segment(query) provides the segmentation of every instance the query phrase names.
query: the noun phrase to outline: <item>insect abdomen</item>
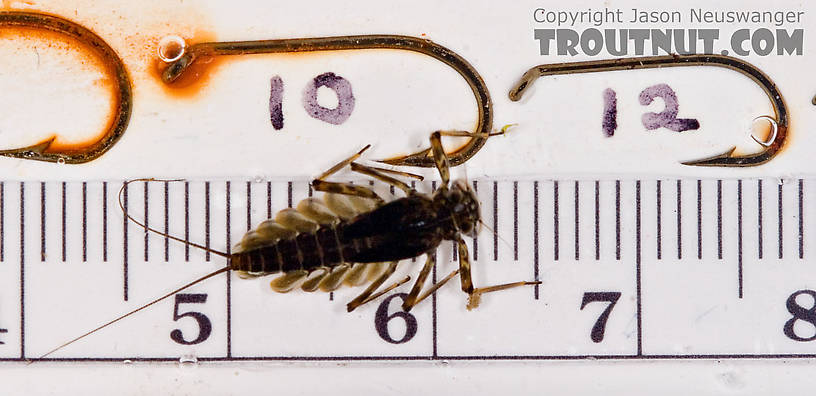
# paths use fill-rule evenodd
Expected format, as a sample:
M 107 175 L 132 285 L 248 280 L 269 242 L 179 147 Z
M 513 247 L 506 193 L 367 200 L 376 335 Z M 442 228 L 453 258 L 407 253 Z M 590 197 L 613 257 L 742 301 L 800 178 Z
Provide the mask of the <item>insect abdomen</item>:
M 246 272 L 271 274 L 299 270 L 312 271 L 321 267 L 333 267 L 344 262 L 344 257 L 340 250 L 346 250 L 345 254 L 350 254 L 349 247 L 342 247 L 338 242 L 335 225 L 325 225 L 320 227 L 314 233 L 301 233 L 290 239 L 281 239 L 269 245 L 237 253 L 231 258 L 233 269 Z
M 289 208 L 281 211 L 272 219 L 262 222 L 257 229 L 248 232 L 234 249 L 229 259 L 231 268 L 244 278 L 276 274 L 282 274 L 269 283 L 274 291 L 287 292 L 297 287 L 307 291 L 332 291 L 343 285 L 357 286 L 375 278 L 387 268 L 387 263 L 362 263 L 349 259 L 367 243 L 359 238 L 349 241 L 342 239 L 342 230 L 351 218 L 376 208 L 376 203 L 366 199 L 326 193 L 325 201 L 314 198 L 305 199 L 298 204 L 296 209 Z
M 313 198 L 301 201 L 296 209 L 286 209 L 279 212 L 274 219 L 263 222 L 257 229 L 246 234 L 230 259 L 231 268 L 251 277 L 282 273 L 270 285 L 277 291 L 286 292 L 302 284 L 303 290 L 312 291 L 318 288 L 328 291 L 336 289 L 340 282 L 350 285 L 357 285 L 374 279 L 387 268 L 387 263 L 419 255 L 438 245 L 442 237 L 436 230 L 436 214 L 427 198 L 417 195 L 401 198 L 384 205 L 372 205 L 372 201 L 361 198 L 326 194 L 326 202 Z

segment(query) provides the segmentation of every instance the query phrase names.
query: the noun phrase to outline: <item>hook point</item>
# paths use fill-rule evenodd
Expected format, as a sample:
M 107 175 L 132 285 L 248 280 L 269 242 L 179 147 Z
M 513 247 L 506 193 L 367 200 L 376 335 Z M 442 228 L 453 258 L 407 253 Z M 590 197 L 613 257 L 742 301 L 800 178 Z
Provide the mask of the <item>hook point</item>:
M 422 164 L 424 163 L 430 152 L 430 148 L 408 155 L 385 159 L 374 160 L 375 162 L 379 162 L 385 164 L 396 166 L 423 166 Z
M 724 162 L 721 160 L 727 159 L 731 159 L 733 153 L 736 149 L 736 145 L 730 149 L 720 154 L 712 156 L 707 158 L 682 162 L 683 165 L 694 166 L 722 166 Z
M 43 154 L 51 145 L 56 140 L 56 136 L 53 136 L 43 141 L 33 145 L 19 148 L 0 150 L 0 155 L 17 158 L 31 159 L 33 158 L 38 159 L 43 156 Z

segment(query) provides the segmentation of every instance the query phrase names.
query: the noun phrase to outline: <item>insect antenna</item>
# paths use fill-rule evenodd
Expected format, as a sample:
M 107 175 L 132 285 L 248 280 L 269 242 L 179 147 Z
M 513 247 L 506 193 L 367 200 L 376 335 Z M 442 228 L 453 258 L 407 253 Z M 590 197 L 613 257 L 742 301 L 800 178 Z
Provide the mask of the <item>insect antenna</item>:
M 479 218 L 478 222 L 484 227 L 490 231 L 509 248 L 512 249 L 513 247 L 511 244 L 500 235 L 499 236 L 498 232 L 491 227 L 480 218 Z M 507 130 L 516 125 L 517 124 L 508 124 L 503 127 L 500 132 L 495 133 L 499 135 L 505 134 Z M 464 180 L 468 180 L 467 173 L 467 168 L 462 166 L 462 174 Z M 482 203 L 480 200 L 479 205 L 480 203 L 480 207 Z
M 229 271 L 232 267 L 226 266 L 192 281 L 168 293 L 145 304 L 133 310 L 103 324 L 71 340 L 66 342 L 38 357 L 37 360 L 43 359 L 48 356 L 98 331 L 103 329 L 128 317 L 153 305 L 158 303 L 184 290 L 219 274 Z
M 514 247 L 495 230 L 491 227 L 486 224 L 482 219 L 479 219 L 479 223 L 490 231 L 509 248 L 513 248 Z
M 120 189 L 118 195 L 118 200 L 119 206 L 126 218 L 148 231 L 152 232 L 165 237 L 203 250 L 226 258 L 230 258 L 230 255 L 226 253 L 177 237 L 168 234 L 148 226 L 132 217 L 126 210 L 124 207 L 123 198 L 123 192 L 128 185 L 134 182 L 158 182 L 162 181 L 169 182 L 178 182 L 184 180 L 178 179 L 169 179 L 141 178 L 126 181 Z

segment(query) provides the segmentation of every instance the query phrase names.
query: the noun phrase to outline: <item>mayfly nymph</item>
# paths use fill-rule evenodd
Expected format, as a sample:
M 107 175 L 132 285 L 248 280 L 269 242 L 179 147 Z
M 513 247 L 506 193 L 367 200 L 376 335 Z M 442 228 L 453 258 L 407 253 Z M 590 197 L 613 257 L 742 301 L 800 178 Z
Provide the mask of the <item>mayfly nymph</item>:
M 302 201 L 294 208 L 285 209 L 246 234 L 231 253 L 220 252 L 153 229 L 124 213 L 127 218 L 152 232 L 208 251 L 226 258 L 228 265 L 184 285 L 59 346 L 45 354 L 41 358 L 205 280 L 228 271 L 236 271 L 242 278 L 279 275 L 270 282 L 271 288 L 278 292 L 288 292 L 298 288 L 308 292 L 336 290 L 343 285 L 355 286 L 369 283 L 368 288 L 346 305 L 349 312 L 409 281 L 407 277 L 380 290 L 401 260 L 426 255 L 426 261 L 402 306 L 403 310 L 408 311 L 458 274 L 462 289 L 468 296 L 468 310 L 478 306 L 483 293 L 541 283 L 525 281 L 475 288 L 471 278 L 471 266 L 467 246 L 461 235 L 475 236 L 481 223 L 479 200 L 466 182 L 450 182 L 449 162 L 441 143 L 441 135 L 462 136 L 470 132 L 448 132 L 436 131 L 430 136 L 432 157 L 441 177 L 440 185 L 431 196 L 420 193 L 404 182 L 390 175 L 421 177 L 408 173 L 354 163 L 369 146 L 329 169 L 312 182 L 313 189 L 326 193 L 324 199 L 309 198 Z M 407 196 L 387 202 L 369 187 L 347 183 L 331 182 L 324 179 L 347 166 L 352 170 L 386 183 L 405 192 Z M 458 268 L 422 292 L 426 281 L 436 263 L 436 249 L 443 240 L 452 240 L 457 244 Z M 506 127 L 500 132 L 488 134 L 484 137 L 505 133 Z M 120 189 L 120 208 L 124 209 Z
M 403 305 L 403 310 L 407 311 L 459 273 L 462 289 L 469 296 L 468 309 L 477 307 L 482 293 L 536 283 L 521 282 L 476 289 L 472 282 L 468 248 L 462 236 L 476 236 L 481 222 L 479 200 L 465 181 L 450 182 L 449 162 L 441 144 L 441 134 L 461 135 L 465 132 L 446 132 L 436 131 L 430 137 L 433 158 L 441 178 L 440 186 L 430 195 L 423 194 L 389 174 L 422 178 L 409 173 L 368 166 L 355 162 L 370 145 L 337 164 L 316 178 L 311 185 L 314 190 L 326 193 L 324 199 L 306 198 L 293 208 L 284 209 L 246 234 L 230 253 L 208 250 L 227 258 L 227 266 L 218 271 L 235 270 L 242 279 L 278 274 L 269 284 L 275 292 L 286 293 L 298 288 L 307 292 L 321 291 L 330 292 L 344 286 L 369 285 L 361 294 L 347 304 L 347 310 L 351 311 L 409 281 L 410 276 L 379 290 L 395 271 L 399 261 L 425 255 L 427 259 Z M 387 202 L 371 188 L 357 184 L 326 181 L 327 178 L 345 167 L 388 184 L 405 192 L 406 196 Z M 444 239 L 454 241 L 457 246 L 459 266 L 456 270 L 421 294 L 424 285 L 436 262 L 436 249 Z

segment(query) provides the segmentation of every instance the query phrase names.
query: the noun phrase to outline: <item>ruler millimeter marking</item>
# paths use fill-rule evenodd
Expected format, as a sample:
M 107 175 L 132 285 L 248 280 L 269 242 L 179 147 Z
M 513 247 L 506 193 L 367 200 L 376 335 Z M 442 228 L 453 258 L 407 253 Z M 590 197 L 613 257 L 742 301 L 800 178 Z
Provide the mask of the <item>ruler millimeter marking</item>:
M 768 180 L 668 180 L 558 181 L 479 180 L 472 183 L 482 202 L 483 220 L 492 226 L 494 232 L 484 232 L 470 242 L 475 268 L 506 268 L 515 278 L 542 280 L 546 283 L 521 292 L 529 297 L 512 300 L 521 312 L 541 305 L 575 304 L 561 299 L 550 279 L 560 271 L 575 271 L 583 277 L 611 267 L 614 273 L 632 272 L 632 285 L 624 294 L 631 294 L 634 340 L 630 353 L 574 353 L 529 353 L 516 355 L 545 359 L 569 359 L 580 356 L 663 358 L 697 356 L 754 357 L 750 351 L 685 354 L 666 353 L 651 339 L 662 323 L 653 319 L 650 299 L 654 294 L 654 272 L 668 267 L 705 265 L 715 271 L 728 266 L 732 275 L 721 286 L 735 291 L 722 299 L 727 304 L 759 295 L 757 279 L 750 273 L 762 266 L 795 266 L 806 257 L 806 194 L 809 181 L 798 179 L 778 185 L 776 194 L 767 194 Z M 152 234 L 139 235 L 140 227 L 124 220 L 121 230 L 108 229 L 108 221 L 119 218 L 118 194 L 107 193 L 123 185 L 121 181 L 18 183 L 19 203 L 19 225 L 8 219 L 6 183 L 0 182 L 0 252 L 19 249 L 19 357 L 11 357 L 0 348 L 0 358 L 15 359 L 30 358 L 25 351 L 48 348 L 25 331 L 43 325 L 48 315 L 25 304 L 46 297 L 31 293 L 25 283 L 37 285 L 36 274 L 58 262 L 81 270 L 82 263 L 121 263 L 123 283 L 119 300 L 128 301 L 136 289 L 142 299 L 146 284 L 128 275 L 149 262 L 181 263 L 210 261 L 210 255 Z M 227 252 L 244 231 L 244 227 L 231 227 L 236 222 L 251 228 L 273 212 L 306 197 L 309 185 L 306 181 L 258 182 L 242 181 L 191 181 L 172 188 L 167 183 L 133 184 L 123 191 L 123 206 L 171 233 L 182 234 L 187 241 L 203 237 L 207 245 Z M 232 306 L 235 292 L 229 275 L 224 282 L 225 314 L 222 325 L 225 330 L 223 355 L 211 355 L 209 359 L 312 359 L 306 354 L 278 355 L 247 352 L 241 345 L 245 328 L 254 324 L 234 321 Z M 457 315 L 446 309 L 449 301 L 462 298 L 455 293 L 438 301 L 435 294 L 431 304 L 431 346 L 427 358 L 468 358 L 482 354 L 453 353 L 445 316 Z M 40 261 L 26 263 L 26 235 L 33 226 L 40 232 Z M 778 254 L 763 258 L 763 228 L 770 225 Z M 25 192 L 39 186 L 39 219 L 26 216 L 32 209 Z M 321 359 L 377 359 L 383 356 L 340 353 Z M 4 240 L 6 225 L 20 230 L 19 243 Z M 676 239 L 677 259 L 663 254 L 664 243 Z M 802 353 L 758 354 L 764 356 L 814 356 L 816 350 L 806 349 Z M 683 185 L 695 186 L 692 202 L 684 202 Z M 11 316 L 0 316 L 0 328 L 9 329 Z M 108 359 L 112 357 L 72 356 L 66 360 Z M 745 255 L 746 244 L 756 244 L 756 255 Z M 108 256 L 108 247 L 121 248 L 122 255 Z M 479 246 L 492 246 L 492 253 L 479 255 Z M 552 217 L 539 213 L 550 204 Z M 691 246 L 681 244 L 688 237 L 697 242 Z M 7 265 L 16 265 L 0 253 L 0 259 Z M 681 216 L 690 206 L 695 216 Z M 513 353 L 495 353 L 505 358 L 515 358 Z M 10 298 L 7 292 L 0 294 L 0 303 Z M 675 193 L 662 187 L 676 183 Z M 192 233 L 192 223 L 205 225 Z M 0 340 L 9 346 L 7 331 Z M 558 291 L 572 292 L 568 283 Z M 582 290 L 592 290 L 592 286 L 575 285 Z M 784 289 L 786 298 L 797 289 Z M 164 255 L 150 253 L 150 249 L 164 251 Z M 128 240 L 139 237 L 144 241 L 140 244 Z M 586 215 L 586 208 L 594 209 L 594 215 Z M 772 209 L 776 216 L 762 215 Z M 454 249 L 448 256 L 455 263 Z M 490 299 L 503 300 L 502 293 Z M 784 242 L 793 236 L 797 243 Z M 59 251 L 55 258 L 46 252 Z M 501 283 L 487 278 L 484 283 Z M 98 198 L 101 205 L 89 203 Z M 301 299 L 314 299 L 303 293 Z M 672 208 L 677 216 L 668 216 Z M 440 248 L 451 250 L 447 243 Z

